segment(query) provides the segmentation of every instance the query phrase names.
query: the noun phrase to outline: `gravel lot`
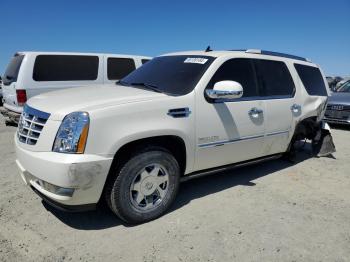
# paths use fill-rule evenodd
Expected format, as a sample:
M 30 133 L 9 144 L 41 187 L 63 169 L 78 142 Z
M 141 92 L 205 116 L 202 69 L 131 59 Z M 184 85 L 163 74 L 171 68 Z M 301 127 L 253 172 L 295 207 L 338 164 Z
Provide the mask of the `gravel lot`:
M 332 129 L 337 151 L 334 158 L 312 158 L 308 150 L 298 153 L 298 161 L 294 165 L 282 160 L 276 160 L 253 166 L 238 169 L 225 174 L 219 174 L 190 181 L 183 183 L 177 200 L 170 212 L 157 220 L 138 226 L 126 226 L 104 207 L 94 212 L 80 213 L 64 213 L 53 209 L 46 205 L 22 182 L 14 162 L 15 158 L 13 142 L 15 127 L 4 127 L 4 120 L 0 117 L 0 261 L 178 261 L 350 261 L 350 129 Z

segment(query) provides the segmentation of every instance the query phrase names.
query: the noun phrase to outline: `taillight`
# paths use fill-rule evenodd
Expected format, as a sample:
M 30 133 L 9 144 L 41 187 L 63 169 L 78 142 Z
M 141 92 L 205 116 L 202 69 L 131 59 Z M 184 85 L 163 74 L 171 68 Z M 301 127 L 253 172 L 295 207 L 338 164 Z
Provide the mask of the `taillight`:
M 23 106 L 26 103 L 27 99 L 26 90 L 16 90 L 17 100 L 19 106 Z

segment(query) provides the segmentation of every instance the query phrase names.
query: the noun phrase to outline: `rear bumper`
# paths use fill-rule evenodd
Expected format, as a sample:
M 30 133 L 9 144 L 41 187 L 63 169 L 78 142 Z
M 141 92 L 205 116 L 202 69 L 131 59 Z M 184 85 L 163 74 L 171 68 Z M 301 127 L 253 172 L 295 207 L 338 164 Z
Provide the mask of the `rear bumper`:
M 91 210 L 99 200 L 102 193 L 107 176 L 113 159 L 102 157 L 97 155 L 75 154 L 66 154 L 51 152 L 34 152 L 21 148 L 20 143 L 15 136 L 16 159 L 16 163 L 20 171 L 20 174 L 24 182 L 34 190 L 45 201 L 56 208 L 67 211 L 74 211 Z
M 12 122 L 17 123 L 19 122 L 19 120 L 21 113 L 16 112 L 12 111 L 9 109 L 5 107 L 5 103 L 3 108 L 2 106 L 0 109 L 0 113 L 8 120 Z
M 23 110 L 23 106 L 11 105 L 7 103 L 4 100 L 4 108 L 11 112 L 19 114 L 21 114 Z
M 350 125 L 350 120 L 335 119 L 331 118 L 326 118 L 326 116 L 323 120 L 328 123 L 339 124 L 341 124 Z

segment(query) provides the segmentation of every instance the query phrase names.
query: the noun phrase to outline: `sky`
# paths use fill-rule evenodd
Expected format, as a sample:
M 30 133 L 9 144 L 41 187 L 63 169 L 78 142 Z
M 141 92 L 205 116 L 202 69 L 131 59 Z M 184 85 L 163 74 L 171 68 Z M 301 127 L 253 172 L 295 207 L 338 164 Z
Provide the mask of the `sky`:
M 0 75 L 4 73 L 7 63 L 16 51 L 67 51 L 113 53 L 155 56 L 169 52 L 191 50 L 203 50 L 209 45 L 216 50 L 222 50 L 252 48 L 288 53 L 305 57 L 320 65 L 327 75 L 350 75 L 350 0 L 292 0 L 286 1 L 282 0 L 208 1 L 184 0 L 162 1 L 158 0 L 138 1 L 92 1 L 62 0 L 58 1 L 36 0 L 28 1 L 0 0 Z

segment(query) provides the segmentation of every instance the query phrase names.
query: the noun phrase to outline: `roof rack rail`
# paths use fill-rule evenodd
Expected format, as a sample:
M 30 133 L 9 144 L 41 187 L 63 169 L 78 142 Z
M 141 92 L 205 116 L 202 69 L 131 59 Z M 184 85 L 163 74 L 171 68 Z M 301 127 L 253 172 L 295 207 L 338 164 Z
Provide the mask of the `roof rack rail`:
M 292 55 L 283 53 L 268 51 L 264 50 L 263 49 L 262 54 L 267 55 L 274 56 L 278 56 L 288 58 L 304 61 L 308 61 L 309 60 L 303 57 Z
M 264 50 L 249 49 L 245 51 L 248 53 L 257 53 L 265 55 L 274 56 L 283 57 L 298 60 L 305 61 L 309 62 L 309 60 L 303 57 L 292 55 L 284 53 L 270 51 Z
M 283 57 L 293 59 L 302 61 L 311 62 L 309 59 L 302 57 L 288 54 L 276 52 L 264 50 L 256 49 L 238 49 L 236 50 L 228 50 L 231 51 L 243 51 L 247 53 L 259 54 L 273 56 Z
M 262 52 L 262 50 L 258 49 L 248 49 L 244 51 L 247 53 L 261 54 Z

